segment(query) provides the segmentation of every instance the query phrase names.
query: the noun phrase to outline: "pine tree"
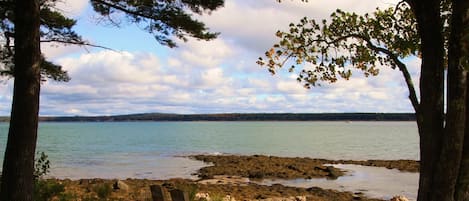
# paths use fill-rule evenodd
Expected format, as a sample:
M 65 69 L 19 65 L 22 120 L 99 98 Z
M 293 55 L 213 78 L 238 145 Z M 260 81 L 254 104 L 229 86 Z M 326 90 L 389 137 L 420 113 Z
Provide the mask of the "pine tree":
M 2 34 L 0 52 L 0 74 L 14 78 L 14 88 L 10 124 L 4 160 L 0 193 L 0 201 L 33 201 L 33 183 L 34 159 L 37 137 L 39 105 L 40 83 L 48 78 L 60 81 L 69 81 L 69 77 L 61 67 L 45 60 L 40 51 L 40 42 L 54 42 L 67 45 L 93 45 L 86 42 L 77 34 L 72 29 L 76 21 L 66 17 L 57 11 L 54 7 L 57 0 L 0 0 L 0 30 Z M 144 27 L 144 31 L 154 35 L 158 42 L 169 47 L 176 47 L 173 37 L 181 39 L 185 41 L 190 37 L 202 40 L 212 40 L 219 34 L 210 32 L 204 24 L 194 18 L 193 14 L 201 15 L 220 8 L 224 4 L 224 0 L 202 0 L 198 1 L 180 0 L 156 0 L 91 0 L 91 4 L 96 12 L 111 23 L 116 22 L 115 17 L 122 17 L 130 22 Z

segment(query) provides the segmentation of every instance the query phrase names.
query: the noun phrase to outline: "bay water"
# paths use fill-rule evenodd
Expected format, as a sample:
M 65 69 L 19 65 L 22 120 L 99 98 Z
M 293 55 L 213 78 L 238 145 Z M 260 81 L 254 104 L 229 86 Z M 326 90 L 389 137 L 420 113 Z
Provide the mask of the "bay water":
M 134 178 L 165 179 L 177 177 L 188 178 L 195 178 L 192 174 L 206 164 L 183 157 L 195 154 L 238 154 L 247 155 L 258 154 L 279 156 L 361 160 L 376 159 L 406 159 L 419 160 L 419 148 L 417 127 L 415 122 L 346 122 L 341 121 L 329 122 L 316 121 L 296 122 L 271 121 L 267 122 L 205 122 L 69 122 L 65 123 L 53 122 L 41 122 L 39 127 L 38 150 L 47 153 L 51 162 L 51 177 L 76 179 L 83 178 Z M 6 145 L 8 129 L 8 123 L 0 123 L 0 153 L 3 157 Z M 353 170 L 353 166 L 345 166 L 358 175 L 364 175 L 358 170 Z

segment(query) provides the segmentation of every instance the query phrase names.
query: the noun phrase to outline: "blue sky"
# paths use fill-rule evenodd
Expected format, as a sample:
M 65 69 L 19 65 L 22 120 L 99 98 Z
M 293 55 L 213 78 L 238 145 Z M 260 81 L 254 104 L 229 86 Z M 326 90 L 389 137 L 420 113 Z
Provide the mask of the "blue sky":
M 297 22 L 304 16 L 320 19 L 325 18 L 336 8 L 362 13 L 373 11 L 377 6 L 386 7 L 394 5 L 397 1 L 393 0 L 313 1 L 306 3 L 295 1 L 255 0 L 257 1 L 227 0 L 224 7 L 209 15 L 199 16 L 212 30 L 222 33 L 217 39 L 209 42 L 191 40 L 186 43 L 178 42 L 179 47 L 172 49 L 159 45 L 152 36 L 134 25 L 124 24 L 119 28 L 100 23 L 98 17 L 90 8 L 86 0 L 66 0 L 60 7 L 66 14 L 78 20 L 76 31 L 90 42 L 117 50 L 113 51 L 96 48 L 85 48 L 69 46 L 60 47 L 43 44 L 41 49 L 47 58 L 63 66 L 73 79 L 68 83 L 46 82 L 42 87 L 40 115 L 106 115 L 153 112 L 175 113 L 288 112 L 309 112 L 313 113 L 334 112 L 412 112 L 407 90 L 399 71 L 383 66 L 378 77 L 365 78 L 358 71 L 350 81 L 340 81 L 334 84 L 305 90 L 295 79 L 296 75 L 283 72 L 273 76 L 254 62 L 276 42 L 275 32 L 280 29 L 285 29 L 290 22 Z M 12 81 L 4 81 L 0 90 L 0 116 L 9 115 L 12 91 Z M 419 60 L 408 58 L 407 62 L 417 83 Z

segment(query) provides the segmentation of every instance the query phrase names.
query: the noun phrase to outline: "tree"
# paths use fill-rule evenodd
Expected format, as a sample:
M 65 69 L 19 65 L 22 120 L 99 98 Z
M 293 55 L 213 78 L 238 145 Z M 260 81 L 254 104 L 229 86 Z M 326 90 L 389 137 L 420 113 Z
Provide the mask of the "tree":
M 469 0 L 402 0 L 394 7 L 362 15 L 338 10 L 331 14 L 331 21 L 323 20 L 319 23 L 312 19 L 304 18 L 297 24 L 291 24 L 288 32 L 277 31 L 276 35 L 280 38 L 280 42 L 267 51 L 264 58 L 259 58 L 258 65 L 266 66 L 273 75 L 280 68 L 290 64 L 289 71 L 294 73 L 297 68 L 302 68 L 298 73 L 298 80 L 307 88 L 325 83 L 332 83 L 341 78 L 348 79 L 352 76 L 352 68 L 359 69 L 367 76 L 379 74 L 379 65 L 400 69 L 409 91 L 409 99 L 416 113 L 420 142 L 420 175 L 418 201 L 469 201 L 469 118 L 466 109 L 469 104 L 466 94 L 469 89 L 466 79 L 469 67 Z M 404 59 L 411 56 L 421 58 L 420 95 L 417 95 L 412 79 Z M 444 101 L 446 81 L 447 102 Z M 447 80 L 443 78 L 447 73 Z
M 0 60 L 2 64 L 0 68 L 0 74 L 14 77 L 14 88 L 10 124 L 4 160 L 0 193 L 0 201 L 32 201 L 34 160 L 37 136 L 39 105 L 40 84 L 46 77 L 61 81 L 66 81 L 70 78 L 59 66 L 45 60 L 40 53 L 40 42 L 56 42 L 64 44 L 92 45 L 81 39 L 72 29 L 76 21 L 65 17 L 54 8 L 56 0 L 1 0 L 0 5 L 0 30 L 3 36 L 0 41 L 4 44 L 0 49 Z M 210 32 L 203 23 L 193 18 L 192 14 L 202 15 L 223 6 L 224 0 L 203 0 L 199 1 L 179 0 L 160 0 L 156 1 L 146 0 L 91 0 L 91 4 L 96 12 L 111 23 L 115 23 L 119 17 L 132 23 L 143 25 L 144 30 L 154 35 L 156 39 L 160 44 L 175 48 L 174 36 L 185 41 L 190 37 L 202 40 L 212 40 L 219 34 Z M 14 41 L 14 45 L 10 45 L 11 41 Z

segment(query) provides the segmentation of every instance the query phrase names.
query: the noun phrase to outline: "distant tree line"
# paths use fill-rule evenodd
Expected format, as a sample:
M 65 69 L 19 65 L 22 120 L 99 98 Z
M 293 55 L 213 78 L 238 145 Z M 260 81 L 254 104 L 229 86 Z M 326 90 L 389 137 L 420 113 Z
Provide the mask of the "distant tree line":
M 125 121 L 415 121 L 415 114 L 411 113 L 246 113 L 204 114 L 175 114 L 153 113 L 146 113 L 144 114 L 116 115 L 117 116 L 84 116 L 62 117 L 40 117 L 40 121 L 55 122 L 102 122 Z M 0 121 L 6 121 L 9 119 L 5 117 L 6 118 L 0 118 Z

